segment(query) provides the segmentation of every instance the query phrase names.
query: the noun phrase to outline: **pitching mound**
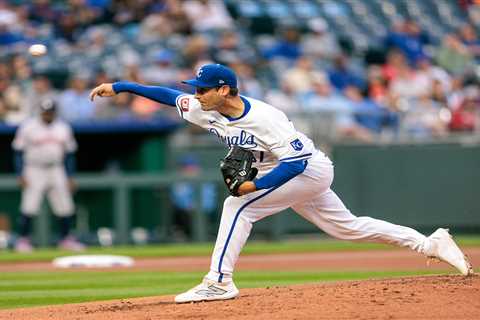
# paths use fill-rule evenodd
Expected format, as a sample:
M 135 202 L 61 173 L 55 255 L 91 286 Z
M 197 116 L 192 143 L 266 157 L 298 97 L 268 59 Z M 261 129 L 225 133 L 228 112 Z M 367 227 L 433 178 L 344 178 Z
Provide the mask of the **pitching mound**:
M 59 320 L 88 319 L 96 320 L 113 319 L 119 320 L 156 319 L 318 319 L 480 319 L 480 276 L 466 277 L 456 276 L 432 276 L 329 283 L 241 290 L 240 297 L 234 300 L 213 302 L 206 302 L 177 305 L 172 302 L 173 296 L 154 297 L 34 308 L 0 311 L 0 319 L 20 320 L 37 319 Z

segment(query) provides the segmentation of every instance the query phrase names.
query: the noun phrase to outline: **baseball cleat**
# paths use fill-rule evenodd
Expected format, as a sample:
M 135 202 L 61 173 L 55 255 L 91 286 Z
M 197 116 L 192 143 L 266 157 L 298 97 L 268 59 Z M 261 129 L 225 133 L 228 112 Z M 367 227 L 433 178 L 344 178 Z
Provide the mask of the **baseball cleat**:
M 29 253 L 33 251 L 33 247 L 29 239 L 25 237 L 19 237 L 15 244 L 15 251 L 19 253 Z
M 80 252 L 85 250 L 85 245 L 81 243 L 74 238 L 70 236 L 69 236 L 59 242 L 58 247 L 61 249 L 71 251 Z
M 439 228 L 432 234 L 428 238 L 430 246 L 425 254 L 429 257 L 438 259 L 447 263 L 451 265 L 460 271 L 465 276 L 473 274 L 473 269 L 470 263 L 463 253 L 453 240 L 447 229 Z
M 195 302 L 204 301 L 223 300 L 232 299 L 239 295 L 239 291 L 233 282 L 233 281 L 222 283 L 217 282 L 204 278 L 202 283 L 184 293 L 180 294 L 175 297 L 175 302 L 178 303 Z

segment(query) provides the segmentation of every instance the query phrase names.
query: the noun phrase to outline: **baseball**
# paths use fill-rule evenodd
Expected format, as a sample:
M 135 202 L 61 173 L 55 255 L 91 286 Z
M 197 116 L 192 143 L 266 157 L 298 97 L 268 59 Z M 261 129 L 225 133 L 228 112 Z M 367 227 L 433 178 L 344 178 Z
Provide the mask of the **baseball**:
M 33 56 L 41 56 L 47 53 L 47 48 L 45 45 L 41 44 L 34 44 L 30 46 L 28 52 Z

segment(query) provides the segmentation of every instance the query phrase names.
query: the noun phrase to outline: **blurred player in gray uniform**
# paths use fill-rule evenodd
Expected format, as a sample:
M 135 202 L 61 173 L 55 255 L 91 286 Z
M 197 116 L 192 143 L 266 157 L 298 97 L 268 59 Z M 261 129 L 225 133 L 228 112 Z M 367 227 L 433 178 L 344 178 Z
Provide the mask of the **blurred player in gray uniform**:
M 74 208 L 71 192 L 74 188 L 74 182 L 71 177 L 75 166 L 74 152 L 78 149 L 70 126 L 57 118 L 56 105 L 53 100 L 48 99 L 40 102 L 40 116 L 29 119 L 22 123 L 16 133 L 12 146 L 15 152 L 15 169 L 18 176 L 18 183 L 22 189 L 21 210 L 19 227 L 20 237 L 16 242 L 15 250 L 19 252 L 29 252 L 33 250 L 30 239 L 33 217 L 38 214 L 44 196 L 46 193 L 53 212 L 59 219 L 61 240 L 58 244 L 60 248 L 69 250 L 80 251 L 85 247 L 69 234 L 73 222 Z

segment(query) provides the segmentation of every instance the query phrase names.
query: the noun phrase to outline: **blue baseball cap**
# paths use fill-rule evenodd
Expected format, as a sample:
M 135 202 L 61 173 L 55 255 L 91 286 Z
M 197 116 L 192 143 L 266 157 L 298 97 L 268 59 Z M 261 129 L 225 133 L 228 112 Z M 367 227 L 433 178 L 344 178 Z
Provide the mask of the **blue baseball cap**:
M 211 88 L 226 85 L 232 88 L 237 88 L 237 79 L 235 74 L 233 70 L 223 65 L 219 64 L 208 64 L 201 67 L 197 72 L 196 78 L 194 79 L 183 81 L 181 82 L 195 87 Z

